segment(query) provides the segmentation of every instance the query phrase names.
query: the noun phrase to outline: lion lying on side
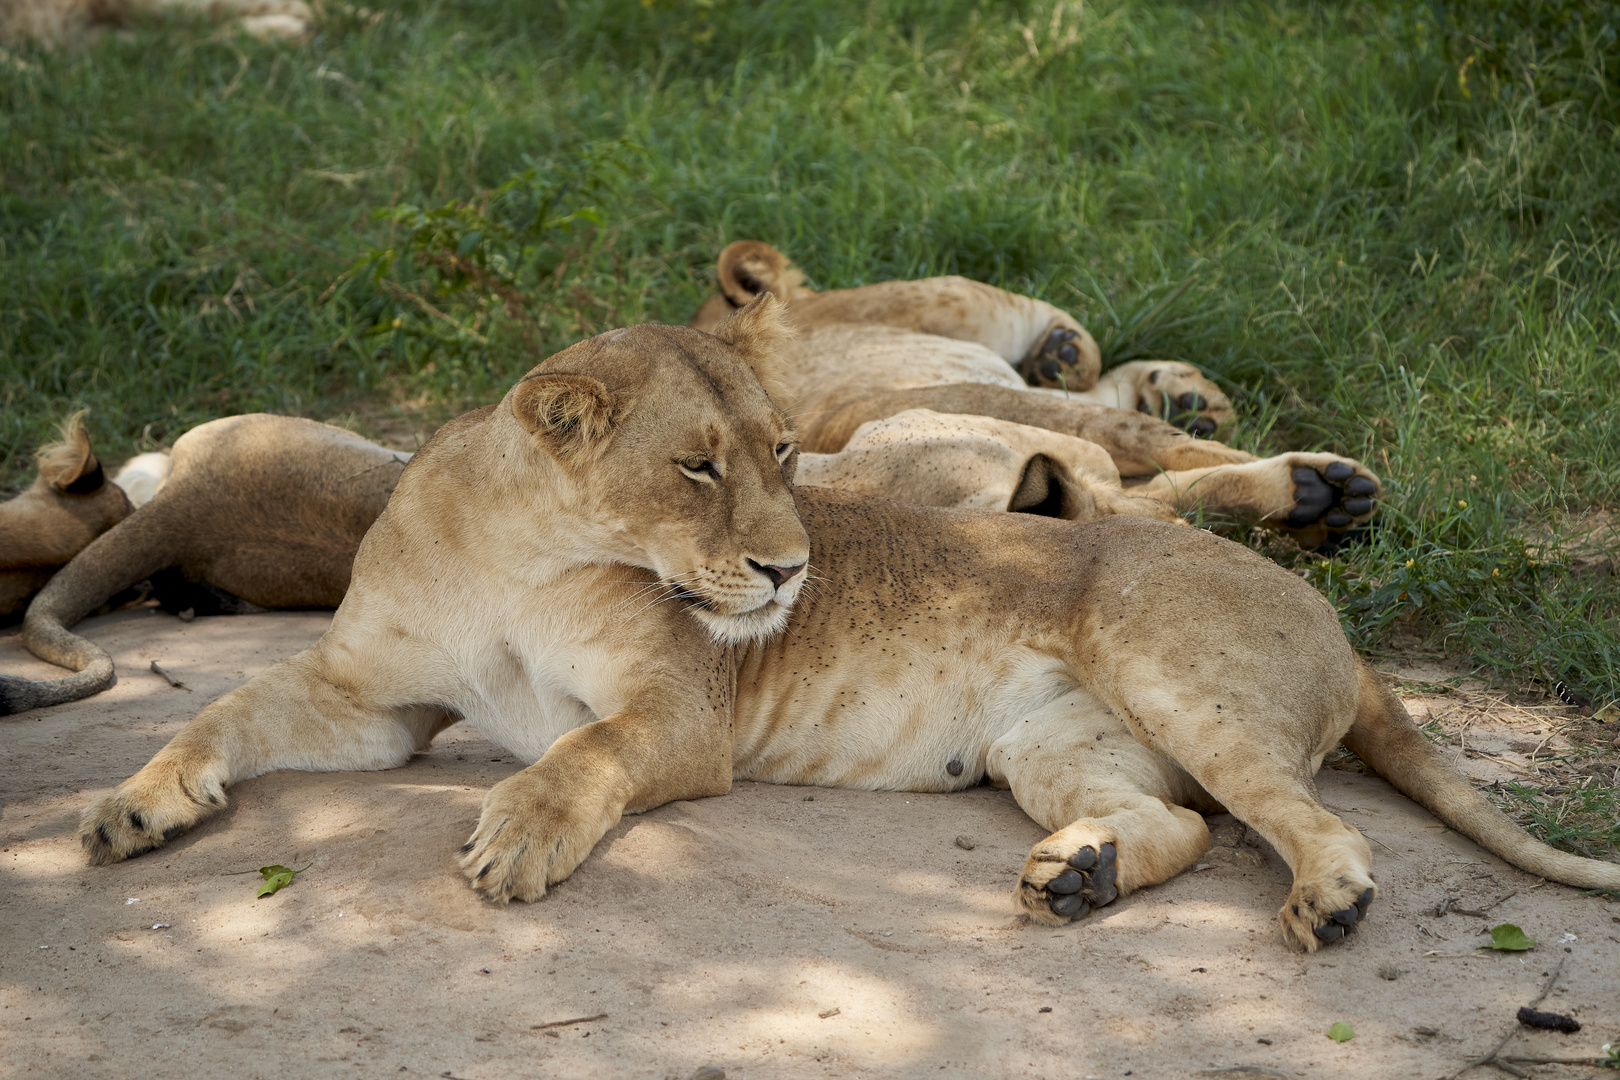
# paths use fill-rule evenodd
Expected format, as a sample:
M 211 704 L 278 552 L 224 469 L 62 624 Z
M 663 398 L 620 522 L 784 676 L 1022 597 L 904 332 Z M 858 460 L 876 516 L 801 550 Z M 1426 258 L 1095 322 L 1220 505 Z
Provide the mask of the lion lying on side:
M 384 507 L 409 456 L 373 444 L 339 428 L 302 419 L 259 414 L 213 420 L 189 431 L 175 443 L 165 477 L 147 504 L 74 534 L 79 550 L 64 569 L 52 575 L 28 608 L 23 643 L 40 658 L 74 670 L 74 676 L 47 681 L 0 676 L 0 716 L 82 698 L 109 688 L 116 678 L 110 655 L 68 629 L 122 591 L 148 578 L 165 609 L 208 614 L 288 607 L 336 607 L 348 587 L 350 567 L 362 537 Z
M 720 252 L 718 274 L 721 291 L 703 304 L 690 325 L 705 330 L 757 295 L 768 291 L 786 303 L 795 335 L 786 346 L 781 405 L 798 424 L 807 451 L 836 452 L 861 424 L 912 409 L 987 416 L 1083 438 L 1104 448 L 1123 477 L 1143 477 L 1236 465 L 1256 465 L 1228 489 L 1236 502 L 1225 501 L 1217 474 L 1203 473 L 1202 508 L 1214 514 L 1286 530 L 1305 548 L 1365 523 L 1375 511 L 1379 480 L 1356 462 L 1332 455 L 1283 454 L 1260 462 L 1250 454 L 1188 435 L 1159 414 L 1207 435 L 1232 415 L 1226 396 L 1189 364 L 1165 361 L 1127 363 L 1100 375 L 1098 346 L 1074 318 L 1054 305 L 958 277 L 892 282 L 817 294 L 803 285 L 803 276 L 781 252 L 759 241 L 738 241 Z M 1182 488 L 1186 480 L 1163 482 Z
M 449 422 L 413 460 L 358 552 L 348 593 L 322 640 L 210 705 L 139 772 L 83 812 L 80 836 L 93 863 L 111 863 L 158 847 L 224 805 L 229 784 L 275 769 L 397 768 L 459 718 L 533 765 L 492 787 L 461 862 L 473 885 L 494 900 L 535 900 L 572 872 L 623 813 L 726 792 L 734 780 L 947 792 L 990 779 L 1052 833 L 1033 848 L 1013 890 L 1018 906 L 1038 922 L 1060 924 L 1190 866 L 1210 841 L 1199 808 L 1222 804 L 1272 842 L 1295 873 L 1278 921 L 1290 946 L 1311 951 L 1355 927 L 1376 895 L 1368 843 L 1320 804 L 1309 778 L 1340 738 L 1409 796 L 1521 868 L 1580 887 L 1620 888 L 1620 868 L 1558 852 L 1528 838 L 1443 762 L 1378 678 L 1354 657 L 1331 606 L 1300 579 L 1248 550 L 1197 530 L 1118 515 L 1083 525 L 1012 514 L 932 509 L 811 487 L 792 489 L 798 436 L 774 401 L 783 380 L 778 302 L 762 296 L 705 334 L 677 327 L 639 327 L 603 334 L 558 353 L 516 384 L 501 402 Z

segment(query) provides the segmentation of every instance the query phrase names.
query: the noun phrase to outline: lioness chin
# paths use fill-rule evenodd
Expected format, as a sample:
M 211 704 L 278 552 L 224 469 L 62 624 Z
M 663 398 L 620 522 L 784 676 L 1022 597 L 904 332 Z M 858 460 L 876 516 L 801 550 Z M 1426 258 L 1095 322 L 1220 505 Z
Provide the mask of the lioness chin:
M 320 642 L 210 705 L 142 770 L 84 812 L 80 834 L 93 862 L 113 862 L 157 847 L 222 806 L 229 783 L 274 769 L 395 768 L 459 717 L 533 765 L 493 786 L 461 859 L 468 878 L 493 900 L 535 900 L 574 871 L 621 814 L 727 791 L 733 779 L 938 792 L 994 782 L 1052 834 L 1034 846 L 1014 888 L 1015 903 L 1035 921 L 1060 924 L 1190 866 L 1210 841 L 1200 810 L 1223 805 L 1271 841 L 1295 873 L 1278 921 L 1290 946 L 1310 951 L 1353 930 L 1376 894 L 1367 842 L 1319 804 L 1310 776 L 1340 738 L 1400 788 L 1516 865 L 1573 885 L 1620 888 L 1620 868 L 1555 852 L 1524 835 L 1439 759 L 1396 701 L 1348 647 L 1333 609 L 1304 582 L 1247 550 L 1194 529 L 1122 516 L 1082 525 L 1006 513 L 936 510 L 810 487 L 793 490 L 797 435 L 765 390 L 779 381 L 779 306 L 768 296 L 746 305 L 707 335 L 691 329 L 643 326 L 601 335 L 550 357 L 496 404 L 448 424 L 405 470 L 392 499 L 361 545 L 345 600 Z

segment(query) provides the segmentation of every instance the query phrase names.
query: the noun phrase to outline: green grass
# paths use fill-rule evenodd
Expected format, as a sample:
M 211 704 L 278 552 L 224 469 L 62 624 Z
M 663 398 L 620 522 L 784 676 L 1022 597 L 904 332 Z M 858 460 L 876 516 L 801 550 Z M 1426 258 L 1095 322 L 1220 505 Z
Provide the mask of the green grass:
M 275 48 L 189 26 L 147 27 L 74 54 L 12 54 L 0 68 L 0 480 L 18 485 L 55 419 L 81 405 L 112 459 L 222 413 L 262 409 L 327 417 L 405 407 L 439 418 L 490 399 L 550 350 L 612 324 L 685 320 L 708 291 L 713 255 L 731 238 L 760 237 L 788 250 L 821 288 L 953 271 L 1046 297 L 1092 322 L 1114 356 L 1151 355 L 1195 361 L 1234 393 L 1242 417 L 1228 440 L 1257 451 L 1324 447 L 1361 457 L 1388 479 L 1391 501 L 1372 543 L 1300 567 L 1339 604 L 1355 643 L 1372 650 L 1397 629 L 1512 683 L 1568 681 L 1604 705 L 1620 687 L 1620 597 L 1612 578 L 1579 578 L 1523 540 L 1577 512 L 1620 502 L 1620 148 L 1613 63 L 1595 32 L 1468 62 L 1472 40 L 1516 40 L 1493 10 L 1493 39 L 1434 22 L 1429 4 L 1007 3 L 823 0 L 761 2 L 404 2 L 375 18 L 332 7 L 311 44 Z

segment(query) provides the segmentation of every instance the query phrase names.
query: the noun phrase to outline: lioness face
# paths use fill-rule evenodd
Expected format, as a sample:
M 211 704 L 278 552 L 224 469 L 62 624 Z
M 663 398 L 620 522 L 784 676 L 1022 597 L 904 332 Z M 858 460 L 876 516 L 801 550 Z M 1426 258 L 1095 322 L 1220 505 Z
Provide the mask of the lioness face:
M 513 412 L 586 489 L 593 534 L 609 542 L 614 557 L 654 572 L 670 598 L 682 603 L 721 642 L 736 644 L 767 637 L 783 628 L 806 577 L 810 545 L 790 492 L 798 441 L 791 425 L 761 387 L 756 337 L 735 343 L 681 327 L 639 327 L 604 335 L 559 353 L 513 390 Z

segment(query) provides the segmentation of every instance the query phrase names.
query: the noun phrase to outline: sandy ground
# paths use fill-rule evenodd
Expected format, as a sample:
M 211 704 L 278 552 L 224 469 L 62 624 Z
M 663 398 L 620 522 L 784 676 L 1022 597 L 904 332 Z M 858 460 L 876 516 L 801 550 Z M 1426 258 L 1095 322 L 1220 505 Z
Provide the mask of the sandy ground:
M 289 613 L 183 622 L 137 609 L 86 624 L 118 661 L 120 684 L 91 701 L 0 720 L 0 1077 L 683 1077 L 712 1064 L 731 1077 L 1444 1077 L 1495 1043 L 1559 960 L 1565 969 L 1546 1005 L 1583 1023 L 1579 1034 L 1522 1033 L 1513 1045 L 1525 1056 L 1589 1056 L 1620 1035 L 1620 904 L 1535 880 L 1448 832 L 1378 779 L 1330 769 L 1319 779 L 1324 800 L 1371 837 L 1383 896 L 1354 940 L 1309 958 L 1284 951 L 1273 920 L 1289 879 L 1279 858 L 1231 818 L 1211 819 L 1218 839 L 1202 869 L 1120 901 L 1084 923 L 1056 931 L 1019 924 L 1008 891 L 1037 829 L 1002 791 L 920 796 L 741 784 L 727 797 L 674 804 L 617 825 L 578 872 L 541 903 L 500 908 L 474 898 L 453 861 L 489 785 L 517 769 L 516 761 L 463 724 L 403 769 L 376 774 L 276 774 L 238 785 L 232 809 L 159 852 L 109 869 L 86 866 L 73 829 L 87 801 L 139 768 L 199 707 L 319 636 L 326 614 Z M 1515 921 L 1542 943 L 1529 954 L 1475 953 L 1484 925 Z M 281 894 L 256 901 L 257 866 L 312 864 Z M 10 633 L 0 634 L 0 671 L 48 675 Z M 1510 893 L 1486 918 L 1432 914 L 1443 897 L 1479 909 Z M 1536 1076 L 1616 1075 L 1588 1067 L 1538 1066 Z M 1357 1037 L 1341 1045 L 1324 1036 L 1335 1020 L 1351 1024 Z M 154 659 L 191 689 L 174 689 L 147 668 Z

